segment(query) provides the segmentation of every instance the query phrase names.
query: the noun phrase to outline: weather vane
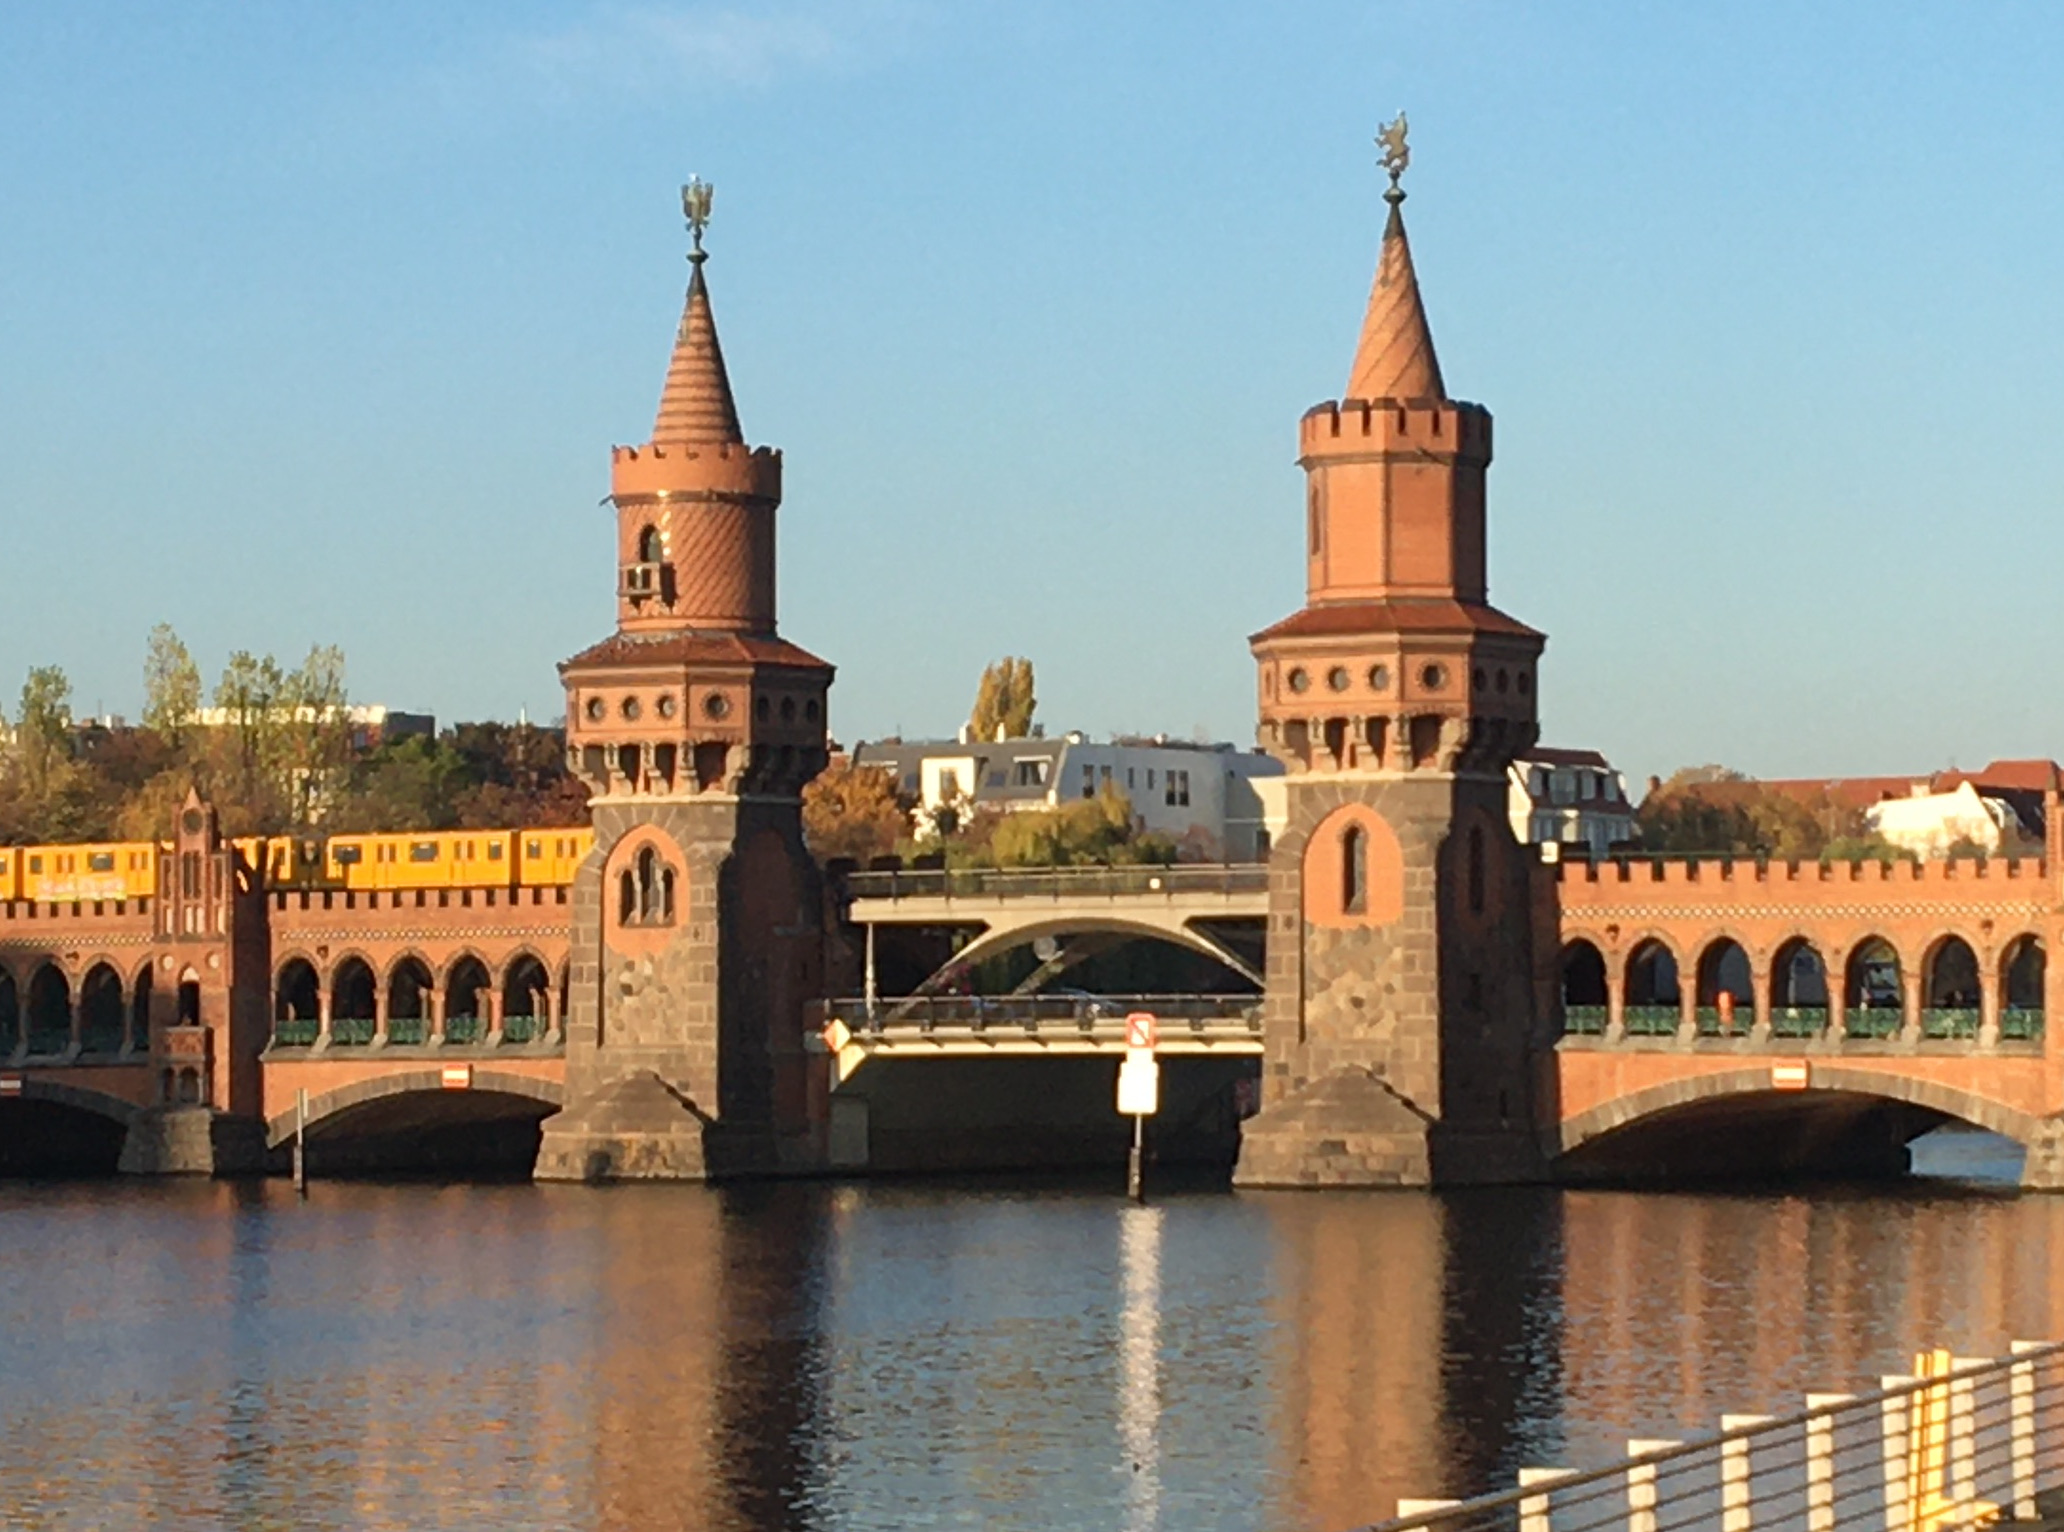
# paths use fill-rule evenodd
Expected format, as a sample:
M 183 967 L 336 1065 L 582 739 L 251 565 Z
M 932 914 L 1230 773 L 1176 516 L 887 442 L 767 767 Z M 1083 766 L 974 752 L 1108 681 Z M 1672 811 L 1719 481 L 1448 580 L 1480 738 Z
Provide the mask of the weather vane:
M 699 262 L 705 258 L 702 241 L 704 232 L 709 222 L 713 198 L 713 186 L 691 173 L 690 181 L 681 188 L 682 208 L 693 242 L 693 249 L 689 259 Z
M 1390 177 L 1390 187 L 1385 199 L 1394 203 L 1402 200 L 1405 194 L 1401 190 L 1399 184 L 1402 175 L 1409 166 L 1410 152 L 1407 142 L 1408 123 L 1405 112 L 1401 109 L 1395 120 L 1379 128 L 1376 141 L 1382 152 L 1381 164 Z

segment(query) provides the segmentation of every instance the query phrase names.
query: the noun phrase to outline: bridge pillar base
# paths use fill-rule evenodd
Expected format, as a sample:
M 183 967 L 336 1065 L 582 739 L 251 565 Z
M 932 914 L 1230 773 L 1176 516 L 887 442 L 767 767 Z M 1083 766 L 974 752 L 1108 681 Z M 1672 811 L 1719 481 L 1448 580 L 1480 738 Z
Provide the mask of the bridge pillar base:
M 1265 1108 L 1243 1126 L 1241 1147 L 1233 1179 L 1236 1188 L 1424 1187 L 1433 1184 L 1434 1168 L 1430 1144 L 1431 1123 L 1368 1070 L 1349 1068 L 1320 1079 Z
M 773 1137 L 711 1121 L 694 1103 L 655 1074 L 649 1072 L 612 1081 L 546 1121 L 534 1171 L 535 1180 L 593 1182 L 632 1180 L 697 1182 L 772 1173 L 777 1167 Z
M 267 1160 L 264 1125 L 256 1119 L 231 1116 L 201 1105 L 147 1108 L 131 1122 L 117 1168 L 124 1174 L 158 1175 L 179 1174 L 235 1176 L 264 1174 Z
M 2044 1124 L 2041 1135 L 2027 1144 L 2020 1184 L 2023 1189 L 2048 1192 L 2064 1192 L 2064 1123 L 2050 1122 Z

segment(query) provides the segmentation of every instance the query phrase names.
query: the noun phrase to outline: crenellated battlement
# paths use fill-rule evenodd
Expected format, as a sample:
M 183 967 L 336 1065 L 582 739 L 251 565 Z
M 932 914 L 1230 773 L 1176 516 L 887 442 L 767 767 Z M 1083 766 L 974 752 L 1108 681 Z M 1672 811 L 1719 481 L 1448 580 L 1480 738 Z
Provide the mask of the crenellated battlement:
M 1306 459 L 1339 453 L 1400 452 L 1451 454 L 1488 462 L 1492 452 L 1492 416 L 1480 405 L 1459 402 L 1349 399 L 1322 403 L 1306 412 L 1299 424 L 1300 457 Z
M 778 502 L 782 491 L 782 457 L 780 449 L 727 444 L 686 447 L 667 447 L 649 443 L 634 447 L 619 446 L 612 449 L 612 499 L 713 496 L 723 498 L 745 498 Z
M 1910 897 L 1952 899 L 1990 896 L 2019 901 L 2048 896 L 2048 866 L 2043 858 L 1960 858 L 1948 860 L 1774 861 L 1748 857 L 1630 857 L 1594 862 L 1580 859 L 1555 863 L 1553 872 L 1564 905 L 1607 905 L 1623 899 L 1647 900 L 1662 892 L 1695 902 L 1738 903 L 1770 898 L 1840 901 L 1846 897 L 1899 893 Z
M 32 936 L 57 940 L 74 931 L 131 928 L 147 933 L 153 929 L 151 914 L 153 902 L 148 896 L 118 900 L 47 901 L 18 899 L 0 901 L 0 945 Z

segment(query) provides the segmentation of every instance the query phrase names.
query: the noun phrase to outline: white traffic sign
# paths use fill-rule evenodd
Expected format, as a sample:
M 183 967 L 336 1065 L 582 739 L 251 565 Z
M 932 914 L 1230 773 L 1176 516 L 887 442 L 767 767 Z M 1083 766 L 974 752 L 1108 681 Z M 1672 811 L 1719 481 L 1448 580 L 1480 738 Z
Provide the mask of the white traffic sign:
M 1126 1047 L 1130 1050 L 1143 1050 L 1151 1053 L 1156 1047 L 1158 1039 L 1158 1022 L 1155 1013 L 1141 1011 L 1129 1013 L 1126 1018 Z
M 1118 1071 L 1117 1109 L 1122 1114 L 1142 1117 L 1157 1114 L 1158 1108 L 1159 1064 L 1150 1054 L 1129 1050 Z

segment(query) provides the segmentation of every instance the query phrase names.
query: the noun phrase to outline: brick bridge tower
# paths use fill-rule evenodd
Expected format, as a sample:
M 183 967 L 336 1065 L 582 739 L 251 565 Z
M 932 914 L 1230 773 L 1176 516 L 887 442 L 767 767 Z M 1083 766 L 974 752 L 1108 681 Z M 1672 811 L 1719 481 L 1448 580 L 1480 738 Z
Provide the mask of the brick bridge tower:
M 783 466 L 778 450 L 746 446 L 718 342 L 704 272 L 709 189 L 697 181 L 683 192 L 694 243 L 691 279 L 650 443 L 613 451 L 618 631 L 562 664 L 570 764 L 591 787 L 596 846 L 574 884 L 565 1110 L 546 1122 L 536 1173 L 541 1179 L 696 1179 L 770 1172 L 811 1161 L 802 1005 L 819 992 L 821 893 L 801 835 L 800 790 L 826 763 L 826 696 L 833 668 L 776 635 L 775 524 Z
M 1407 1185 L 1529 1178 L 1539 1173 L 1533 1135 L 1531 863 L 1507 824 L 1505 768 L 1537 735 L 1534 681 L 1544 637 L 1487 604 L 1484 482 L 1493 447 L 1490 412 L 1449 398 L 1437 363 L 1402 218 L 1403 118 L 1384 134 L 1390 210 L 1369 305 L 1345 398 L 1313 408 L 1300 421 L 1300 465 L 1306 473 L 1307 604 L 1250 640 L 1259 670 L 1260 743 L 1287 765 L 1287 823 L 1271 854 L 1263 1110 L 1247 1124 L 1235 1180 L 1242 1185 Z

